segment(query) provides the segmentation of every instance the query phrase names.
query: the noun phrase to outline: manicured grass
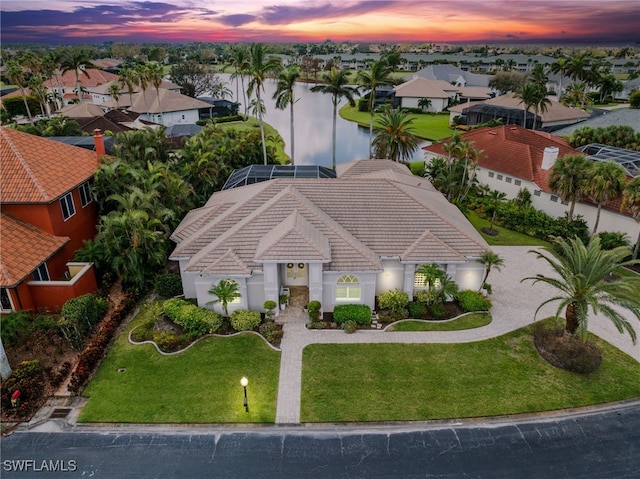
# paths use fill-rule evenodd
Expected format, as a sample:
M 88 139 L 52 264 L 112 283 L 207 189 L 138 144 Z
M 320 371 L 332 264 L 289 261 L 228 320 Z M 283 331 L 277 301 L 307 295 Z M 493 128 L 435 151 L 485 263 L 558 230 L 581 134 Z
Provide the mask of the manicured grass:
M 588 375 L 580 375 L 555 368 L 541 358 L 533 346 L 532 327 L 527 327 L 498 338 L 475 343 L 456 344 L 316 344 L 305 347 L 303 355 L 301 419 L 306 422 L 383 421 L 423 420 L 488 416 L 534 412 L 577 407 L 640 397 L 640 364 L 616 348 L 594 337 L 603 350 L 603 361 L 598 371 Z
M 268 140 L 269 137 L 274 138 L 282 139 L 278 131 L 269 124 L 264 121 L 265 133 L 265 137 L 268 145 L 275 146 L 276 150 L 276 159 L 279 163 L 284 164 L 290 163 L 290 159 L 284 150 L 284 141 L 272 141 Z M 260 127 L 257 118 L 249 116 L 247 121 L 243 121 L 219 123 L 218 126 L 223 129 L 236 129 L 241 131 L 250 130 L 256 130 L 259 132 Z
M 482 228 L 490 228 L 490 221 L 481 218 L 478 214 L 473 211 L 468 211 L 465 215 L 471 223 L 487 242 L 489 245 L 496 246 L 549 246 L 549 242 L 510 230 L 494 225 L 494 229 L 500 233 L 495 236 L 488 235 L 482 232 Z
M 128 331 L 132 328 L 127 328 L 126 332 L 119 337 L 84 393 L 89 399 L 79 418 L 79 422 L 172 423 L 218 423 L 241 422 L 269 423 L 275 421 L 275 416 L 279 369 L 280 353 L 271 349 L 260 337 L 252 334 L 245 334 L 228 338 L 213 337 L 203 340 L 186 351 L 175 356 L 161 356 L 151 344 L 133 345 L 128 342 Z M 243 405 L 243 390 L 239 381 L 243 376 L 248 378 L 249 413 L 245 412 Z M 143 310 L 132 323 L 133 327 L 144 319 L 148 308 Z M 118 368 L 125 368 L 125 372 L 118 372 Z
M 390 327 L 387 331 L 454 331 L 478 328 L 491 323 L 493 317 L 488 313 L 473 313 L 448 321 L 423 321 L 415 320 L 399 322 Z
M 428 140 L 435 141 L 451 136 L 453 132 L 449 127 L 449 113 L 442 113 L 440 114 L 408 114 L 414 121 L 412 125 L 414 129 L 414 134 L 420 138 Z M 347 120 L 356 122 L 363 126 L 369 127 L 370 117 L 369 112 L 362 112 L 358 111 L 357 107 L 352 107 L 347 104 L 340 109 L 339 113 L 341 117 Z M 374 117 L 374 129 L 377 121 Z

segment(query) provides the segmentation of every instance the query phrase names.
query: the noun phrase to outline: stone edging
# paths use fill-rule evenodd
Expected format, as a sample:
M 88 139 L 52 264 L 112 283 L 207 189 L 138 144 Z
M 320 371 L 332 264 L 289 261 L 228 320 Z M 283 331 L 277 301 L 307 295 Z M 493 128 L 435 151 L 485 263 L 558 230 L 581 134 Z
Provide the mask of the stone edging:
M 134 341 L 131 336 L 132 332 L 140 326 L 140 325 L 131 329 L 128 335 L 128 340 L 131 344 L 135 345 L 150 344 L 154 346 L 158 353 L 164 356 L 171 356 L 179 354 L 187 350 L 202 340 L 212 337 L 228 338 L 239 335 L 248 333 L 257 335 L 259 337 L 272 349 L 279 352 L 282 350 L 277 348 L 270 343 L 260 334 L 254 331 L 242 331 L 227 335 L 213 334 L 208 334 L 194 341 L 186 347 L 180 350 L 172 352 L 163 352 L 153 340 L 147 340 L 139 342 Z

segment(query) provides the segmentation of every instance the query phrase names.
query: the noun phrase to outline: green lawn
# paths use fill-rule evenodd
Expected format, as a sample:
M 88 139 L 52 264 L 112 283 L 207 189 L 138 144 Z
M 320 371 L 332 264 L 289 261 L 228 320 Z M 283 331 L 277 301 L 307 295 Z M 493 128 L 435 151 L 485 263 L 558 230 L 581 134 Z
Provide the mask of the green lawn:
M 494 225 L 494 229 L 500 233 L 495 236 L 488 235 L 482 232 L 482 228 L 490 228 L 490 221 L 481 218 L 478 214 L 473 211 L 469 211 L 465 216 L 482 236 L 490 246 L 547 246 L 550 244 L 543 240 L 497 226 Z
M 491 323 L 493 317 L 488 313 L 473 313 L 448 321 L 421 321 L 417 320 L 405 321 L 400 322 L 390 327 L 387 331 L 454 331 L 478 328 Z
M 408 116 L 414 119 L 413 126 L 415 135 L 423 139 L 434 141 L 451 136 L 453 132 L 449 127 L 449 113 L 442 113 L 440 114 L 411 114 Z M 341 117 L 347 120 L 356 122 L 368 128 L 370 120 L 370 116 L 368 112 L 362 112 L 358 111 L 357 107 L 352 107 L 347 104 L 340 109 L 339 113 Z M 375 127 L 375 117 L 374 119 L 374 129 Z
M 79 418 L 79 422 L 170 423 L 218 423 L 241 422 L 272 423 L 275 419 L 280 353 L 271 349 L 260 337 L 252 334 L 245 334 L 228 338 L 217 337 L 205 339 L 184 352 L 173 356 L 161 356 L 151 344 L 133 345 L 128 342 L 128 330 L 118 339 L 84 393 L 89 399 Z M 249 413 L 245 412 L 243 405 L 243 391 L 239 380 L 244 376 L 248 378 Z M 144 309 L 133 322 L 133 327 L 144 319 Z M 125 368 L 125 372 L 118 372 L 118 368 Z
M 526 413 L 576 407 L 640 397 L 640 364 L 617 348 L 597 339 L 603 350 L 603 361 L 599 370 L 589 375 L 580 375 L 555 368 L 540 358 L 532 343 L 532 329 L 528 327 L 498 338 L 475 343 L 456 344 L 315 344 L 306 347 L 303 353 L 302 397 L 301 418 L 303 422 L 386 421 L 424 420 L 487 416 Z

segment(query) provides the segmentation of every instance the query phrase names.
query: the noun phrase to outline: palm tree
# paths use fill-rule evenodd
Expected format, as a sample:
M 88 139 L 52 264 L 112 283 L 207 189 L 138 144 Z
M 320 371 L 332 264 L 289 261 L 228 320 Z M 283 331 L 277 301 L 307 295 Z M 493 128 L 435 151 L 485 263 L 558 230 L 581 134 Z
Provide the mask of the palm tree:
M 159 93 L 160 86 L 162 85 L 164 73 L 164 69 L 161 65 L 156 63 L 146 65 L 147 80 L 153 85 L 156 92 L 158 102 L 159 114 L 161 119 L 163 115 Z
M 267 75 L 277 72 L 281 67 L 281 62 L 279 58 L 275 57 L 271 57 L 267 58 L 267 48 L 264 44 L 254 43 L 249 47 L 249 59 L 247 69 L 247 74 L 251 77 L 247 89 L 247 93 L 250 97 L 255 92 L 258 106 L 262 103 L 261 94 L 264 90 L 264 83 Z M 264 164 L 267 165 L 267 156 L 264 129 L 263 114 L 261 109 L 258 109 L 258 118 L 260 126 L 263 152 Z
M 417 106 L 423 110 L 423 111 L 427 111 L 432 105 L 432 103 L 431 99 L 427 98 L 421 98 L 418 102 Z
M 122 69 L 119 73 L 119 78 L 118 82 L 123 88 L 126 86 L 129 95 L 130 105 L 131 107 L 133 104 L 133 97 L 132 97 L 134 89 L 135 83 L 136 85 L 135 72 L 131 69 Z
M 346 98 L 351 106 L 355 106 L 354 96 L 357 90 L 354 87 L 348 86 L 348 72 L 345 70 L 338 70 L 334 68 L 330 72 L 321 74 L 321 84 L 315 86 L 311 88 L 311 92 L 319 92 L 332 95 L 333 111 L 333 128 L 332 132 L 333 146 L 333 169 L 336 170 L 336 136 L 337 114 L 337 105 L 342 98 Z
M 80 75 L 81 73 L 88 78 L 90 78 L 90 76 L 85 69 L 87 65 L 90 65 L 90 59 L 85 51 L 78 49 L 67 51 L 67 56 L 61 61 L 62 75 L 68 71 L 72 71 L 75 73 L 76 81 L 76 90 L 80 104 L 83 102 L 82 95 L 82 89 L 80 83 Z
M 221 279 L 219 283 L 208 290 L 208 293 L 217 297 L 206 304 L 212 304 L 221 303 L 225 317 L 229 317 L 228 308 L 228 303 L 232 302 L 236 299 L 241 297 L 238 283 L 234 281 L 225 279 Z
M 501 202 L 507 197 L 506 193 L 496 190 L 492 190 L 487 196 L 492 208 L 492 214 L 489 231 L 494 232 L 494 226 L 498 205 Z
M 560 78 L 559 79 L 559 84 L 557 94 L 559 100 L 561 99 L 563 92 L 563 78 L 568 75 L 568 59 L 560 57 L 555 63 L 551 64 L 551 72 L 555 74 L 559 74 Z
M 122 91 L 120 85 L 116 83 L 113 83 L 108 87 L 107 92 L 116 102 L 117 108 L 119 108 L 119 102 L 120 96 Z
M 239 97 L 238 86 L 242 85 L 244 112 L 246 116 L 248 106 L 246 98 L 246 91 L 244 87 L 244 72 L 246 72 L 249 66 L 249 53 L 246 47 L 242 46 L 231 46 L 231 63 L 224 67 L 234 67 L 234 73 L 231 74 L 231 80 L 236 80 L 236 102 L 239 102 Z M 240 83 L 237 82 L 238 78 L 240 79 Z
M 570 202 L 570 207 L 568 213 L 568 220 L 573 222 L 573 214 L 576 202 L 582 197 L 586 187 L 586 174 L 588 170 L 588 163 L 586 159 L 583 155 L 570 155 L 568 154 L 557 159 L 549 175 L 549 187 L 565 201 Z
M 39 75 L 33 75 L 29 80 L 28 85 L 31 91 L 31 95 L 37 99 L 40 106 L 41 112 L 43 115 L 50 116 L 49 106 L 47 99 L 47 90 L 44 84 L 44 78 Z
M 586 81 L 588 73 L 587 72 L 587 68 L 589 64 L 589 60 L 586 54 L 582 53 L 573 57 L 569 59 L 566 69 L 567 74 L 572 80 L 577 81 Z
M 621 210 L 628 209 L 636 221 L 636 222 L 640 223 L 640 176 L 637 176 L 628 182 L 624 190 Z M 640 247 L 640 232 L 639 234 L 633 252 L 633 259 L 638 258 L 638 254 Z
M 494 252 L 490 250 L 487 250 L 482 253 L 480 257 L 477 261 L 485 266 L 485 274 L 483 279 L 479 291 L 485 285 L 492 268 L 494 268 L 499 271 L 501 270 L 504 265 L 504 259 Z
M 540 96 L 540 90 L 539 86 L 533 83 L 526 83 L 520 90 L 515 93 L 515 97 L 519 98 L 524 106 L 523 124 L 522 126 L 527 129 L 527 118 L 529 111 L 529 109 L 537 104 Z M 531 128 L 534 129 L 535 123 L 535 117 Z
M 607 281 L 608 276 L 621 267 L 638 264 L 637 260 L 623 261 L 629 254 L 629 247 L 623 246 L 610 250 L 602 250 L 599 236 L 593 236 L 587 247 L 579 238 L 569 239 L 555 238 L 553 245 L 544 248 L 547 254 L 536 251 L 530 251 L 548 263 L 560 278 L 538 275 L 521 280 L 530 280 L 534 283 L 541 282 L 548 284 L 560 291 L 557 295 L 545 301 L 537 308 L 536 313 L 546 304 L 559 301 L 555 316 L 557 320 L 564 307 L 566 320 L 565 331 L 572 335 L 578 335 L 584 338 L 587 332 L 589 308 L 596 314 L 600 312 L 614 324 L 620 333 L 627 331 L 635 344 L 636 335 L 632 325 L 613 306 L 624 308 L 632 312 L 636 318 L 640 319 L 640 277 L 626 278 L 622 281 Z
M 600 218 L 601 210 L 603 204 L 618 198 L 622 195 L 626 180 L 626 172 L 621 166 L 613 161 L 596 161 L 591 165 L 589 173 L 591 178 L 588 183 L 588 193 L 591 199 L 597 203 L 597 214 L 592 234 L 596 234 Z
M 397 162 L 410 160 L 417 149 L 420 140 L 414 135 L 414 131 L 412 125 L 413 121 L 404 110 L 398 109 L 392 109 L 383 112 L 382 116 L 378 121 L 376 136 L 373 142 L 376 158 L 383 158 L 390 159 Z
M 25 89 L 27 82 L 25 74 L 21 66 L 14 62 L 7 62 L 7 70 L 6 74 L 10 82 L 18 86 L 20 90 L 23 101 L 30 123 L 33 124 L 33 120 L 31 112 L 28 104 L 27 97 Z
M 135 83 L 139 85 L 142 91 L 145 108 L 145 113 L 149 116 L 149 109 L 146 96 L 146 90 L 148 86 L 149 77 L 148 76 L 148 70 L 146 66 L 140 64 L 133 68 L 134 75 L 134 79 Z
M 381 60 L 371 63 L 369 71 L 362 71 L 358 72 L 358 79 L 364 89 L 370 89 L 368 105 L 370 115 L 369 136 L 369 158 L 373 158 L 373 128 L 375 109 L 375 95 L 377 86 L 392 85 L 395 83 L 392 77 L 393 70 L 388 65 L 386 61 Z
M 288 105 L 290 108 L 290 130 L 291 152 L 291 163 L 295 165 L 294 152 L 294 105 L 297 100 L 295 97 L 294 90 L 295 84 L 299 76 L 299 71 L 296 66 L 283 69 L 280 73 L 278 79 L 277 87 L 273 97 L 276 102 L 276 108 L 284 110 Z

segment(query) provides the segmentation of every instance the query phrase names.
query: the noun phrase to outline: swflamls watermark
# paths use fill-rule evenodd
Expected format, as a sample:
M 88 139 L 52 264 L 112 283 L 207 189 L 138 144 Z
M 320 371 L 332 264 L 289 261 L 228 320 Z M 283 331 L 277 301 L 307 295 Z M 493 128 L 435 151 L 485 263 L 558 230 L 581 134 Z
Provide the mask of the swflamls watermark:
M 23 459 L 15 459 L 11 460 L 7 459 L 2 461 L 2 470 L 9 472 L 75 472 L 77 469 L 77 464 L 75 460 L 45 460 Z

